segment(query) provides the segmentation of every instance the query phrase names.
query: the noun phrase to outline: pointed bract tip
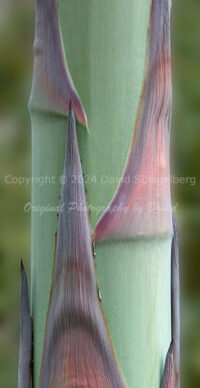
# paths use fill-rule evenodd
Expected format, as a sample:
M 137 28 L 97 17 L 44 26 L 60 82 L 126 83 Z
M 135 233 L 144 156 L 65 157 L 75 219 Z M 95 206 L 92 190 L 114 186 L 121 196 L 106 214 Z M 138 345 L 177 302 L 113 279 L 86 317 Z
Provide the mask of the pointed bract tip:
M 168 352 L 168 354 L 170 357 L 173 356 L 173 349 L 174 343 L 173 345 L 173 341 L 172 339 Z
M 82 111 L 80 112 L 74 104 L 70 101 L 68 111 L 68 115 L 72 112 L 73 112 L 78 122 L 84 126 L 88 133 L 90 132 L 88 126 L 87 116 L 86 115 L 84 111 Z
M 78 96 L 75 95 L 71 100 L 71 105 L 75 115 L 77 119 L 82 125 L 86 127 L 86 129 L 88 128 L 88 124 L 87 117 L 81 102 Z
M 86 129 L 88 133 L 89 131 L 87 117 L 84 111 L 83 111 L 82 115 L 80 119 L 80 121 L 84 126 Z
M 85 126 L 88 132 L 89 132 L 88 121 L 87 122 L 87 117 L 84 111 L 84 118 Z
M 21 257 L 21 272 L 22 274 L 25 270 L 24 269 L 23 261 Z

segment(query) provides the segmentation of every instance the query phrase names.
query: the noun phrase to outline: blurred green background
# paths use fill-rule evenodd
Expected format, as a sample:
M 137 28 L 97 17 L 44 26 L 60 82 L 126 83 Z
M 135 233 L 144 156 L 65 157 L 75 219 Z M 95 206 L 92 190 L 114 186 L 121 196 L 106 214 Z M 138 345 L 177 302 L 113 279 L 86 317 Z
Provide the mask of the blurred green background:
M 30 199 L 30 185 L 9 184 L 11 177 L 30 176 L 30 122 L 27 107 L 31 84 L 32 62 L 32 46 L 34 30 L 34 12 L 31 0 L 1 0 L 0 7 L 0 388 L 12 388 L 17 386 L 17 362 L 19 319 L 19 267 L 20 257 L 23 257 L 28 274 L 30 269 L 30 214 L 24 212 L 24 206 Z M 182 388 L 200 388 L 200 226 L 200 70 L 200 0 L 174 0 L 172 16 L 172 58 L 174 99 L 173 110 L 172 137 L 172 196 L 179 227 L 180 244 L 182 345 L 181 351 L 182 365 Z

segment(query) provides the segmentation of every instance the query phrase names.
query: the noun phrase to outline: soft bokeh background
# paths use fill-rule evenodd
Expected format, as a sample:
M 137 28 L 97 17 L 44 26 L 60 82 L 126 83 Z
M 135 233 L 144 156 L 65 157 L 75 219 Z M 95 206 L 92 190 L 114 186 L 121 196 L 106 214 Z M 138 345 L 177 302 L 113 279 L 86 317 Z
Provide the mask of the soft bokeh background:
M 19 262 L 22 255 L 28 274 L 30 265 L 30 214 L 24 212 L 24 204 L 30 200 L 30 185 L 9 183 L 12 177 L 30 176 L 30 124 L 27 106 L 31 83 L 32 63 L 32 46 L 34 27 L 34 14 L 32 0 L 1 0 L 0 5 L 0 388 L 12 388 L 17 386 L 17 359 L 19 316 Z M 200 226 L 200 25 L 199 21 L 200 11 L 200 0 L 174 0 L 172 18 L 172 45 L 174 100 L 174 107 L 172 135 L 172 178 L 176 177 L 177 183 L 172 183 L 173 203 L 177 210 L 176 215 L 179 224 L 180 244 L 181 283 L 182 359 L 182 388 L 200 388 Z

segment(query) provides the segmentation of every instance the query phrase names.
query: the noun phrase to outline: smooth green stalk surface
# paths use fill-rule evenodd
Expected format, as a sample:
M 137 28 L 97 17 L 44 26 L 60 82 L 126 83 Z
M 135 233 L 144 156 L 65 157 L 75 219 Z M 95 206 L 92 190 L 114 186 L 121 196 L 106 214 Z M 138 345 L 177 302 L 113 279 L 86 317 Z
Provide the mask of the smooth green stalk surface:
M 77 127 L 80 151 L 88 194 L 88 203 L 91 208 L 92 228 L 112 197 L 123 171 L 129 147 L 142 85 L 145 57 L 147 33 L 151 4 L 150 0 L 60 0 L 59 5 L 59 13 L 68 63 L 72 78 L 83 103 L 88 119 L 90 134 L 79 124 Z M 169 346 L 171 334 L 170 305 L 170 273 L 171 239 L 162 240 L 154 239 L 102 244 L 97 247 L 97 270 L 105 311 L 118 358 L 130 388 L 158 388 L 166 354 Z M 59 179 L 63 169 L 67 119 L 60 115 L 32 112 L 32 155 L 33 177 L 43 177 L 45 183 L 32 182 L 32 310 L 34 318 L 34 387 L 37 387 L 40 366 L 46 316 L 49 297 L 55 242 L 54 236 L 57 225 L 57 210 L 51 206 L 59 206 Z
M 166 353 L 169 346 L 171 335 L 170 323 L 171 321 L 171 312 L 170 305 L 171 301 L 170 280 L 171 278 L 170 251 L 171 238 L 167 239 L 162 239 L 110 242 L 102 243 L 97 249 L 97 269 L 100 288 L 103 304 L 112 335 L 119 362 L 126 377 L 128 387 L 133 388 L 156 388 L 160 387 L 160 383 L 162 376 Z

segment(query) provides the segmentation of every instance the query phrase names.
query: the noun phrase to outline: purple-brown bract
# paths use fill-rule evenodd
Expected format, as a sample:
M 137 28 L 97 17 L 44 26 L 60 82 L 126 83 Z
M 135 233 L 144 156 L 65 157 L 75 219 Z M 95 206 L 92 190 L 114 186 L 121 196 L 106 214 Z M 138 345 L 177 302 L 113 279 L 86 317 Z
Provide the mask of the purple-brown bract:
M 171 344 L 167 354 L 166 358 L 164 371 L 161 388 L 173 388 L 173 346 L 171 342 Z
M 154 0 L 152 5 L 148 37 L 148 45 L 147 49 L 145 73 L 142 93 L 138 110 L 134 133 L 127 161 L 121 182 L 109 206 L 96 225 L 93 238 L 95 243 L 103 240 L 119 238 L 125 239 L 137 237 L 159 237 L 173 235 L 171 202 L 170 193 L 169 150 L 170 127 L 171 121 L 171 78 L 170 55 L 170 4 L 169 0 Z
M 78 95 L 73 84 L 67 64 L 64 52 L 61 32 L 59 23 L 57 7 L 57 0 L 35 0 L 36 16 L 35 38 L 34 47 L 34 66 L 32 90 L 29 105 L 31 110 L 55 112 L 65 114 L 68 110 L 70 101 L 71 101 L 72 107 L 78 120 L 87 127 L 87 118 Z
M 67 149 L 64 166 L 63 181 L 61 188 L 56 249 L 51 292 L 47 319 L 39 388 L 75 388 L 80 387 L 95 388 L 122 388 L 126 386 L 116 359 L 105 321 L 98 293 L 92 247 L 91 234 L 81 165 L 78 148 L 74 114 L 70 112 L 68 118 L 68 130 Z

